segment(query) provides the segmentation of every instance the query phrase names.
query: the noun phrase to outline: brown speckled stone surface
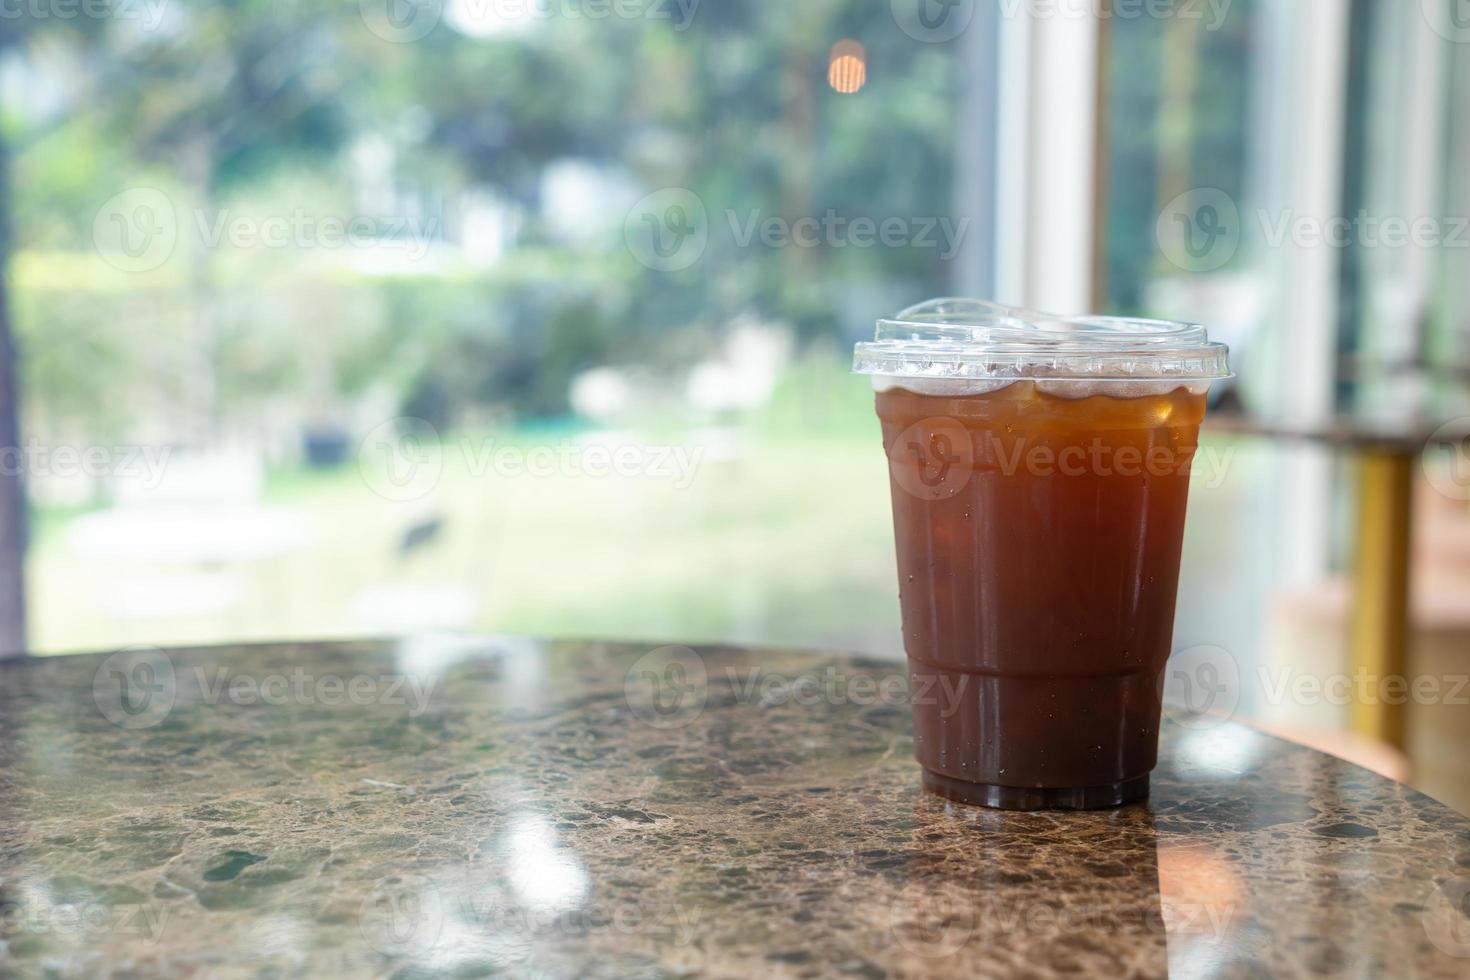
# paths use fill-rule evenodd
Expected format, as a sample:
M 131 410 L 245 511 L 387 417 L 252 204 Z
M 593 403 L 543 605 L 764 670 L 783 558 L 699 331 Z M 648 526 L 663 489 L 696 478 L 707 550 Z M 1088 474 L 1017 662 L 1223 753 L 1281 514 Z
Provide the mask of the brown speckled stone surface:
M 46 659 L 0 667 L 0 975 L 673 977 L 678 976 L 1470 976 L 1470 822 L 1423 796 L 1338 760 L 1225 723 L 1168 724 L 1151 802 L 1110 812 L 1018 814 L 971 809 L 923 795 L 910 751 L 901 663 L 775 650 L 656 650 L 647 646 L 427 637 L 391 642 L 224 648 Z

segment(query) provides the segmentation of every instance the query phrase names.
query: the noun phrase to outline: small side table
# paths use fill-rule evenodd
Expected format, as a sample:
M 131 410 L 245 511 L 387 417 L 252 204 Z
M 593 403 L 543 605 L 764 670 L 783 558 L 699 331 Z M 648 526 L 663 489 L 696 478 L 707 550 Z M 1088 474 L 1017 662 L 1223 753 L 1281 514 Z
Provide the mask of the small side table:
M 1399 424 L 1378 424 L 1348 417 L 1335 417 L 1316 423 L 1291 423 L 1226 412 L 1207 418 L 1205 433 L 1252 436 L 1323 444 L 1349 452 L 1355 461 L 1357 486 L 1356 535 L 1353 576 L 1354 592 L 1351 631 L 1351 665 L 1353 677 L 1407 677 L 1410 577 L 1413 518 L 1413 469 L 1426 449 L 1439 445 L 1454 445 L 1470 438 L 1470 419 L 1463 420 L 1464 428 L 1428 421 Z M 1351 708 L 1352 729 L 1359 734 L 1375 738 L 1401 750 L 1405 745 L 1405 704 L 1390 704 L 1380 697 L 1370 700 L 1355 699 Z

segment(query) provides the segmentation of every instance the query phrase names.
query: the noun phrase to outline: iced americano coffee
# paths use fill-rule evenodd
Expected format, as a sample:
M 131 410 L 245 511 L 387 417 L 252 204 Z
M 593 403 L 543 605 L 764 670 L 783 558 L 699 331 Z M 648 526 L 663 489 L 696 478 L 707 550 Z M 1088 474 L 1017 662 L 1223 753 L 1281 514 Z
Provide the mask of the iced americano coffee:
M 890 473 L 904 642 L 909 664 L 916 754 L 928 788 L 955 799 L 1015 809 L 1116 806 L 1147 795 L 1149 773 L 1156 763 L 1163 672 L 1170 650 L 1189 479 L 1209 383 L 1229 375 L 1225 349 L 1194 325 L 1100 317 L 1062 318 L 973 301 L 945 300 L 924 304 L 880 323 L 876 341 L 858 345 L 856 370 L 872 375 Z

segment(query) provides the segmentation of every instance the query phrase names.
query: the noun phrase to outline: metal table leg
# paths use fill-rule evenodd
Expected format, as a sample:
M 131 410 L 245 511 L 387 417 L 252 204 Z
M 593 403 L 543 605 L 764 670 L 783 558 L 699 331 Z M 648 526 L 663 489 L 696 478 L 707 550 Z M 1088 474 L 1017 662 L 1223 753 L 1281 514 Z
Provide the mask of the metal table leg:
M 1404 678 L 1395 684 L 1407 685 L 1412 511 L 1412 477 L 1415 455 L 1369 448 L 1358 458 L 1357 547 L 1351 637 L 1354 699 L 1351 712 L 1352 729 L 1359 734 L 1379 739 L 1399 749 L 1404 749 L 1406 706 L 1385 701 L 1385 678 Z M 1408 694 L 1402 686 L 1391 689 L 1391 695 Z

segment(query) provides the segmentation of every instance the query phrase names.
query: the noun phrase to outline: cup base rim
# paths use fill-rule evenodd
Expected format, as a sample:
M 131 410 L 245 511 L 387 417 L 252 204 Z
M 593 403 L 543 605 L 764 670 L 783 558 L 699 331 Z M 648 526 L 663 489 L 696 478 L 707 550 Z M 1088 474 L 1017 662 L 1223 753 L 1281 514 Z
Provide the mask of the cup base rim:
M 923 769 L 923 786 L 925 790 L 953 801 L 995 809 L 1019 811 L 1108 809 L 1147 799 L 1150 788 L 1150 778 L 1148 774 L 1130 779 L 1096 786 L 1055 788 L 1037 788 L 1006 786 L 962 780 Z

